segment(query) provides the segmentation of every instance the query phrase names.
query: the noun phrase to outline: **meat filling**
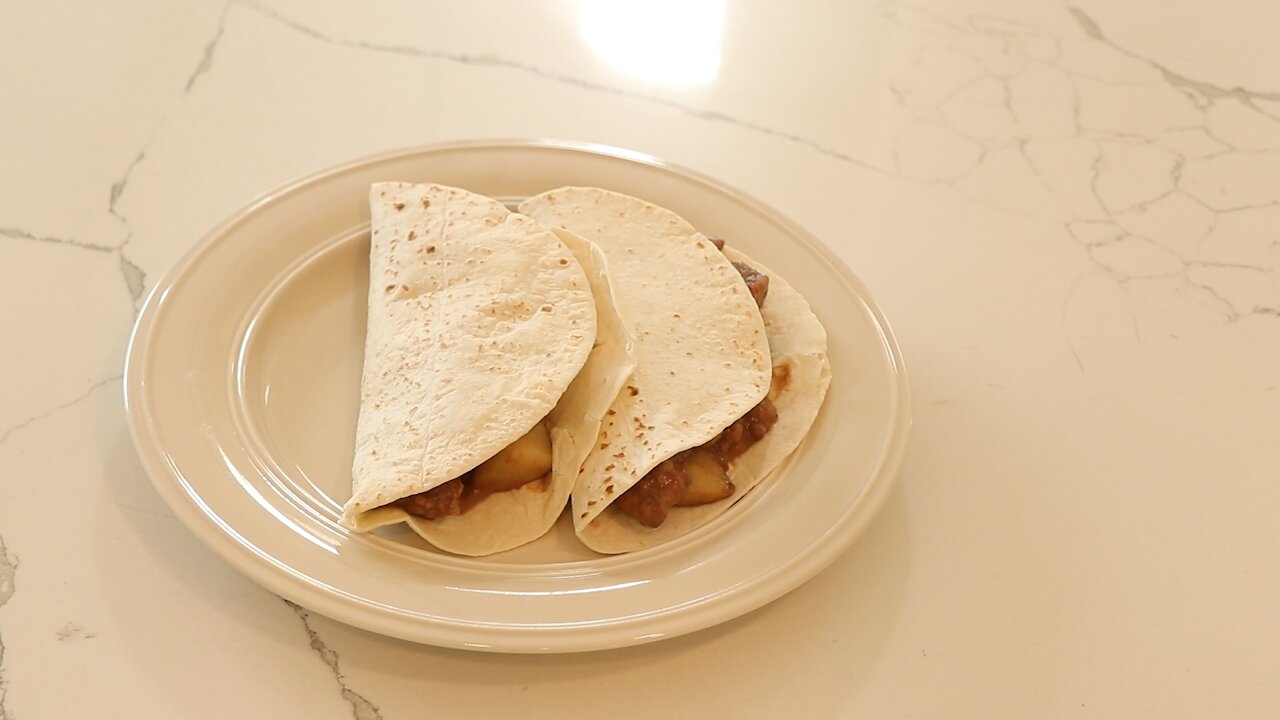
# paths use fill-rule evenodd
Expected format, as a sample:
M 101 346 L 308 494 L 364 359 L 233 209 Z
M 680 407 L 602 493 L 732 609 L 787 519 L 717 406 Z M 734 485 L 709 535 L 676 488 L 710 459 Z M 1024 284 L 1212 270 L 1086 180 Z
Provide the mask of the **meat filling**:
M 679 453 L 660 464 L 619 497 L 615 503 L 621 511 L 648 527 L 657 528 L 666 520 L 671 508 L 677 506 L 696 506 L 724 499 L 732 495 L 736 488 L 727 475 L 730 463 L 766 435 L 777 420 L 777 411 L 771 400 L 766 398 L 706 444 Z
M 769 278 L 745 263 L 734 261 L 732 263 L 744 279 L 750 292 L 758 307 L 762 307 L 764 301 L 768 291 Z
M 661 526 L 672 507 L 702 505 L 730 497 L 736 488 L 727 474 L 730 463 L 766 435 L 777 420 L 777 411 L 769 396 L 704 445 L 681 452 L 660 464 L 618 498 L 615 503 L 621 511 L 647 527 L 654 528 Z M 732 262 L 742 276 L 758 307 L 762 306 L 768 291 L 768 277 L 744 263 Z M 723 240 L 712 239 L 718 248 L 723 250 Z
M 397 500 L 393 504 L 413 515 L 427 519 L 437 519 L 466 512 L 492 493 L 512 490 L 541 480 L 544 488 L 551 468 L 551 447 L 545 424 L 540 422 L 523 436 L 474 469 L 433 489 Z
M 435 519 L 451 515 L 461 514 L 461 499 L 465 488 L 463 479 L 459 478 L 447 482 L 430 490 L 403 498 L 394 503 L 410 514 L 430 519 Z

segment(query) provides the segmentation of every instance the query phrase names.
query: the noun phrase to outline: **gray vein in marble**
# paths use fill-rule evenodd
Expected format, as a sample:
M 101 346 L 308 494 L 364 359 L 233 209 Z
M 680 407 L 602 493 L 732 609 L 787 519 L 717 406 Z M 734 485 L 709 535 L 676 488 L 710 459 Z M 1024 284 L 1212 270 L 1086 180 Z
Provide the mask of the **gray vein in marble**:
M 212 66 L 213 59 L 215 51 L 224 34 L 226 17 L 231 3 L 227 2 L 221 12 L 214 37 L 205 46 L 201 60 L 185 84 L 183 94 L 188 93 L 200 77 L 209 71 Z
M 118 374 L 99 381 L 91 386 L 78 396 L 64 403 L 35 416 L 29 418 L 9 428 L 0 435 L 0 445 L 2 445 L 15 433 L 62 410 L 69 408 L 86 399 L 99 389 L 108 384 L 121 380 L 122 375 Z
M 1083 272 L 1075 278 L 1065 291 L 1061 311 L 1061 320 L 1064 332 L 1064 337 L 1070 351 L 1082 375 L 1087 374 L 1081 357 L 1071 338 L 1071 334 L 1066 330 L 1068 323 L 1067 315 L 1070 303 L 1082 282 L 1089 276 L 1090 272 Z
M 1244 263 L 1204 260 L 1187 260 L 1186 264 L 1195 266 L 1246 270 L 1261 273 L 1265 275 L 1269 275 L 1269 271 L 1264 268 Z
M 1044 220 L 1049 210 L 1001 201 L 989 191 L 964 182 L 981 168 L 994 152 L 1013 144 L 1043 189 L 1059 199 L 1069 217 L 1062 227 L 1080 244 L 1083 255 L 1093 267 L 1122 288 L 1147 280 L 1176 279 L 1187 291 L 1200 290 L 1229 323 L 1246 316 L 1280 316 L 1280 305 L 1257 307 L 1245 313 L 1233 306 L 1218 287 L 1208 287 L 1206 279 L 1190 276 L 1203 243 L 1216 228 L 1220 214 L 1278 205 L 1279 201 L 1236 207 L 1215 207 L 1183 188 L 1184 170 L 1191 159 L 1204 160 L 1205 156 L 1192 156 L 1161 141 L 1170 131 L 1197 131 L 1221 148 L 1213 154 L 1263 155 L 1268 150 L 1245 151 L 1211 132 L 1207 110 L 1218 99 L 1232 99 L 1274 122 L 1278 119 L 1261 105 L 1279 99 L 1280 93 L 1260 93 L 1241 88 L 1227 88 L 1190 78 L 1113 43 L 1091 16 L 1069 5 L 1065 7 L 1086 38 L 1151 69 L 1152 80 L 1119 82 L 1062 65 L 1062 41 L 1044 30 L 1003 23 L 993 26 L 985 16 L 973 16 L 961 24 L 931 9 L 888 0 L 879 7 L 881 16 L 921 39 L 925 48 L 935 46 L 967 57 L 986 70 L 979 79 L 962 72 L 931 108 L 920 108 L 912 101 L 912 70 L 920 66 L 922 50 L 906 72 L 895 77 L 890 92 L 899 108 L 918 122 L 935 124 L 962 137 L 974 139 L 941 111 L 948 101 L 987 77 L 1002 83 L 1008 112 L 1012 109 L 1013 81 L 1028 68 L 1038 64 L 1065 73 L 1070 91 L 1069 121 L 1075 132 L 1069 137 L 1091 143 L 1096 151 L 1088 171 L 1076 189 L 1089 194 L 1103 214 L 1100 218 L 1081 216 L 1045 177 L 1037 163 L 1031 161 L 1026 142 L 1039 137 L 1013 116 L 1015 127 L 1005 136 L 981 141 L 982 153 L 966 170 L 937 179 L 913 178 L 921 182 L 938 185 L 1002 214 Z M 1157 137 L 1123 127 L 1094 127 L 1085 120 L 1082 81 L 1118 87 L 1139 87 L 1160 83 L 1193 101 L 1199 120 L 1161 128 Z M 1102 152 L 1102 141 L 1145 147 L 1162 147 L 1175 155 L 1165 187 L 1156 189 L 1154 197 L 1131 204 L 1106 192 L 1100 181 L 1106 170 L 1127 170 Z M 1144 211 L 1178 194 L 1210 212 L 1210 220 L 1187 250 L 1163 238 L 1149 238 L 1122 228 L 1120 213 Z M 1155 244 L 1179 263 L 1172 271 L 1136 272 L 1142 268 L 1110 267 L 1096 251 L 1127 239 Z M 1078 234 L 1077 223 L 1100 223 L 1116 229 L 1113 237 L 1099 239 L 1098 233 Z M 1021 43 L 1032 37 L 1049 39 L 1047 51 L 1030 56 Z M 998 67 L 982 60 L 994 52 L 1003 59 Z M 972 44 L 975 37 L 989 42 L 986 53 Z M 1068 304 L 1078 280 L 1063 301 Z M 897 146 L 891 157 L 902 157 Z M 1081 357 L 1071 348 L 1079 366 Z M 1116 115 L 1124 123 L 1132 118 Z
M 1211 101 L 1220 98 L 1231 98 L 1241 101 L 1256 111 L 1268 114 L 1256 107 L 1252 101 L 1259 99 L 1266 100 L 1280 100 L 1280 92 L 1258 92 L 1239 87 L 1227 88 L 1203 81 L 1193 79 L 1169 69 L 1156 61 L 1133 52 L 1108 39 L 1097 22 L 1080 9 L 1069 5 L 1067 10 L 1088 37 L 1103 43 L 1126 56 L 1146 64 L 1159 72 L 1170 85 L 1189 90 Z
M 123 221 L 124 219 L 117 210 L 117 204 L 135 168 L 145 158 L 146 148 L 154 138 L 154 129 L 151 136 L 126 167 L 120 179 L 112 184 L 109 191 L 108 208 L 109 213 Z
M 12 597 L 16 590 L 16 576 L 19 565 L 19 558 L 14 554 L 10 553 L 4 541 L 3 536 L 0 536 L 0 608 L 4 607 Z M 8 686 L 8 682 L 4 675 L 5 665 L 5 647 L 2 636 L 0 636 L 0 720 L 14 720 L 13 716 L 9 711 L 6 703 Z
M 135 169 L 146 158 L 146 151 L 155 137 L 156 130 L 153 130 L 151 136 L 126 167 L 120 179 L 111 185 L 108 202 L 108 212 L 120 221 L 125 233 L 125 237 L 117 249 L 122 279 L 131 296 L 136 307 L 145 287 L 146 274 L 140 267 L 131 261 L 125 253 L 126 248 L 132 239 L 133 233 L 129 219 L 118 209 L 118 203 Z
M 328 35 L 284 15 L 267 5 L 251 0 L 240 0 L 237 4 L 255 11 L 317 41 L 335 46 L 359 49 L 382 53 L 439 60 L 475 67 L 487 67 L 515 70 L 561 84 L 663 106 L 695 118 L 730 125 L 804 146 L 820 154 L 882 176 L 894 177 L 892 172 L 805 137 L 731 116 L 719 111 L 702 109 L 664 98 L 631 91 L 552 71 L 541 67 L 494 55 L 477 55 L 445 52 L 400 45 L 390 45 L 343 39 Z
M 1031 170 L 1039 186 L 1048 194 L 1052 196 L 1055 195 L 1054 191 L 1038 170 L 1027 151 L 1027 145 L 1032 139 L 1024 137 L 1018 139 L 1015 144 L 1017 152 L 1024 162 Z
M 86 640 L 96 638 L 97 634 L 92 631 L 87 629 L 80 624 L 73 621 L 68 621 L 64 626 L 55 633 L 55 638 L 60 642 L 66 642 L 70 640 L 82 639 Z
M 1273 207 L 1280 207 L 1280 202 L 1267 202 L 1261 203 L 1248 204 L 1216 209 L 1209 205 L 1201 202 L 1201 204 L 1208 208 L 1216 214 L 1228 214 Z M 1188 193 L 1183 193 L 1190 197 L 1200 203 L 1199 199 L 1192 196 Z
M 131 261 L 120 251 L 119 256 L 121 273 L 130 294 L 135 303 L 139 301 L 145 288 L 146 276 L 144 271 Z
M 13 227 L 0 227 L 0 235 L 11 239 L 63 245 L 92 251 L 105 253 L 112 252 L 113 248 L 92 244 L 77 240 L 37 234 Z
M 162 518 L 175 519 L 175 516 L 170 513 L 152 510 L 122 502 L 116 500 L 112 504 L 123 509 L 151 516 Z
M 111 185 L 108 200 L 108 212 L 120 221 L 126 235 L 117 249 L 122 279 L 134 303 L 136 312 L 146 286 L 146 272 L 126 255 L 126 248 L 133 238 L 133 229 L 128 219 L 119 209 L 118 204 L 135 170 L 146 157 L 147 152 L 164 122 L 163 118 L 152 130 L 151 134 L 126 167 L 118 180 Z M 210 70 L 216 50 L 224 35 L 227 15 L 232 3 L 228 1 L 223 7 L 213 36 L 205 47 L 200 61 L 185 83 L 182 92 L 183 97 L 189 93 L 199 78 Z
M 343 699 L 351 705 L 353 720 L 382 720 L 382 716 L 378 707 L 348 686 L 339 666 L 339 657 L 336 651 L 329 647 L 311 626 L 309 612 L 300 606 L 288 600 L 283 601 L 299 617 L 309 638 L 310 646 L 331 671 L 340 688 Z
M 19 565 L 19 560 L 17 556 L 9 552 L 2 536 L 0 536 L 0 607 L 4 606 L 14 594 L 16 586 L 15 581 L 16 572 Z
M 1242 314 L 1236 311 L 1234 305 L 1213 286 L 1193 280 L 1189 278 L 1185 278 L 1187 287 L 1202 291 L 1211 297 L 1222 309 L 1222 313 L 1229 325 L 1240 320 L 1242 316 L 1254 314 L 1250 313 Z
M 1094 156 L 1090 168 L 1090 174 L 1089 191 L 1103 213 L 1110 217 L 1110 210 L 1109 205 L 1104 199 L 1098 186 L 1105 160 L 1101 144 L 1095 140 L 1090 140 L 1094 150 Z M 1076 119 L 1077 128 L 1081 127 L 1078 115 Z M 1076 96 L 1080 95 L 1077 90 Z

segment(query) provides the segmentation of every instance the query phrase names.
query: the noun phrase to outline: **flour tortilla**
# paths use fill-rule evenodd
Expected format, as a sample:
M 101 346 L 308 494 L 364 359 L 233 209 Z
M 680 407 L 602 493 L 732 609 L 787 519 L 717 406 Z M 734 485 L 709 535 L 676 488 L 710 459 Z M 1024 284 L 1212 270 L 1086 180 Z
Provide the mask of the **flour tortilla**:
M 342 524 L 359 532 L 411 518 L 390 502 L 431 489 L 464 474 L 509 445 L 550 414 L 586 362 L 597 335 L 597 314 L 588 277 L 578 259 L 553 232 L 489 199 L 454 187 L 379 182 L 370 189 L 372 231 L 367 334 L 353 472 L 353 495 L 344 507 Z M 545 500 L 554 494 L 555 474 L 546 488 L 493 494 L 463 515 L 436 521 L 414 520 L 412 527 L 431 543 L 451 552 L 476 556 L 518 545 L 540 536 L 559 511 L 552 499 L 538 504 L 526 497 L 536 492 Z M 492 517 L 502 505 L 500 522 Z
M 646 538 L 671 535 L 672 531 L 650 530 L 621 515 L 625 521 L 646 532 L 619 537 L 605 516 L 613 501 L 660 463 L 681 451 L 704 444 L 762 400 L 770 388 L 771 360 L 764 321 L 739 273 L 718 248 L 677 214 L 636 198 L 595 188 L 564 187 L 535 196 L 521 204 L 520 210 L 547 226 L 565 228 L 590 240 L 604 250 L 617 298 L 636 335 L 636 367 L 632 376 L 607 413 L 598 441 L 587 457 L 572 496 L 574 528 L 586 545 L 600 552 L 623 552 L 652 544 Z M 681 508 L 672 510 L 671 524 Z M 611 508 L 609 517 L 622 514 Z
M 485 555 L 507 550 L 537 538 L 549 530 L 566 506 L 580 468 L 598 435 L 603 417 L 634 368 L 634 340 L 614 298 L 603 253 L 591 243 L 564 230 L 554 231 L 584 269 L 596 306 L 598 331 L 594 345 L 584 365 L 546 419 L 552 450 L 552 472 L 549 484 L 544 490 L 533 483 L 506 492 L 494 493 L 464 514 L 433 520 L 410 516 L 405 521 L 416 532 L 436 546 L 463 555 Z
M 825 398 L 831 378 L 826 331 L 802 296 L 775 273 L 730 247 L 724 249 L 729 258 L 746 263 L 770 278 L 768 296 L 761 308 L 774 368 L 788 377 L 780 392 L 769 392 L 778 413 L 778 421 L 765 436 L 731 463 L 728 474 L 735 486 L 735 493 L 723 500 L 695 507 L 673 507 L 664 523 L 657 528 L 647 528 L 615 508 L 608 509 L 578 533 L 590 548 L 602 553 L 623 553 L 654 546 L 685 534 L 715 518 L 763 482 L 801 443 L 816 419 Z

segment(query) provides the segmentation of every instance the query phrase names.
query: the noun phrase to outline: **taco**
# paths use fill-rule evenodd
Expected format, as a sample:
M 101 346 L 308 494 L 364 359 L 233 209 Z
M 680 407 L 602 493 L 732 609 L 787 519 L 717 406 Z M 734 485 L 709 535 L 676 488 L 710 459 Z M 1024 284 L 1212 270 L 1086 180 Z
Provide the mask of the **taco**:
M 601 553 L 621 553 L 651 547 L 687 533 L 717 517 L 763 481 L 802 441 L 816 418 L 831 380 L 825 330 L 802 297 L 785 282 L 745 256 L 703 235 L 678 215 L 642 200 L 597 188 L 566 187 L 542 193 L 520 204 L 520 211 L 549 227 L 564 228 L 599 245 L 609 264 L 611 284 L 635 334 L 636 367 L 607 412 L 605 420 L 572 492 L 572 510 L 576 533 L 587 546 Z
M 476 556 L 513 548 L 544 534 L 564 508 L 580 459 L 597 434 L 589 419 L 601 416 L 630 372 L 629 339 L 614 306 L 602 255 L 577 238 L 559 236 L 487 197 L 440 185 L 377 183 L 371 187 L 371 243 L 367 333 L 353 468 L 353 494 L 343 508 L 342 524 L 357 532 L 403 521 L 432 545 L 453 553 Z

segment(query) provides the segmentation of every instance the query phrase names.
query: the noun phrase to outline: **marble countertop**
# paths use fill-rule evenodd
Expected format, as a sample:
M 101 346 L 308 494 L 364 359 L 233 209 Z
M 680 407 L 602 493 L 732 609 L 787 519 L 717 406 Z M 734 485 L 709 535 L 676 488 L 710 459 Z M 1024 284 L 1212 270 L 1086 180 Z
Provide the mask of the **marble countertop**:
M 1280 54 L 1272 38 L 1280 10 L 1261 2 L 932 0 L 834 3 L 660 2 L 633 18 L 621 4 L 249 1 L 6 4 L 0 11 L 0 98 L 0 368 L 0 718 L 228 718 L 567 717 L 585 712 L 620 717 L 1269 717 L 1280 702 L 1280 290 Z M 369 635 L 280 600 L 223 564 L 172 516 L 143 473 L 128 437 L 120 395 L 123 354 L 136 309 L 154 279 L 221 217 L 280 183 L 369 153 L 449 139 L 555 137 L 629 147 L 708 174 L 758 196 L 824 239 L 870 287 L 893 324 L 912 374 L 915 429 L 899 483 L 877 520 L 850 551 L 799 590 L 745 617 L 678 639 L 620 651 L 534 658 L 448 651 Z

